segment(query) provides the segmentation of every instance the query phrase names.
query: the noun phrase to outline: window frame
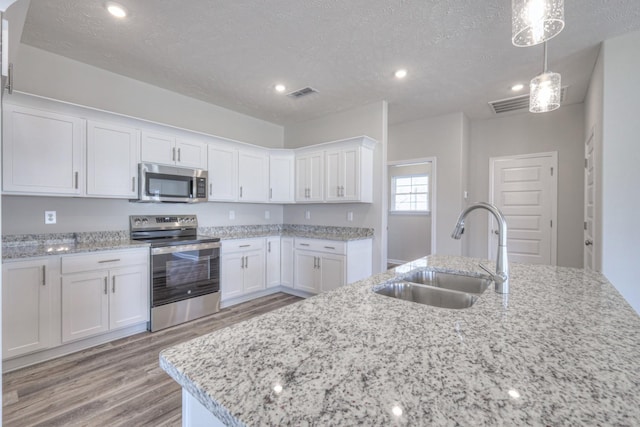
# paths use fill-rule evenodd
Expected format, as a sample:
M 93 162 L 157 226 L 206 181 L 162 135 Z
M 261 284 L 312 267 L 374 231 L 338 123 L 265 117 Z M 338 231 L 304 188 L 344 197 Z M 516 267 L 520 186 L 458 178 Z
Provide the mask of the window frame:
M 430 173 L 414 173 L 416 174 L 396 175 L 391 176 L 391 193 L 389 211 L 390 214 L 399 215 L 431 215 L 431 190 L 430 192 L 431 178 Z M 426 200 L 427 210 L 410 210 L 396 209 L 397 181 L 400 178 L 423 178 L 423 177 L 427 179 L 426 188 L 427 186 L 427 192 L 414 192 L 413 188 L 416 184 L 411 183 L 412 192 L 408 193 L 400 193 L 409 195 L 414 194 L 422 194 L 426 195 L 427 201 Z

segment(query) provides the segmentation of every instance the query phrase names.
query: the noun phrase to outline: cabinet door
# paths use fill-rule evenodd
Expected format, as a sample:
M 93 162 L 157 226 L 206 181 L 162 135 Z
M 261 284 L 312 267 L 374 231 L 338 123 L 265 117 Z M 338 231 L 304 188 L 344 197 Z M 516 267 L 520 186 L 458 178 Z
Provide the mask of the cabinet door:
M 243 289 L 244 293 L 249 293 L 265 289 L 265 258 L 264 249 L 259 250 L 249 251 L 244 253 L 245 258 L 244 279 L 244 285 Z
M 183 139 L 176 139 L 176 166 L 189 167 L 200 169 L 207 169 L 207 145 L 198 141 L 191 141 Z
M 140 133 L 137 129 L 90 121 L 87 124 L 87 195 L 132 198 L 137 197 L 137 189 L 136 185 L 140 146 Z
M 62 342 L 65 343 L 99 334 L 109 330 L 109 320 L 108 271 L 100 271 L 88 273 L 81 273 L 62 276 Z
M 281 237 L 281 248 L 280 252 L 281 258 L 281 285 L 293 288 L 294 286 L 294 247 L 293 238 L 289 237 Z
M 286 154 L 271 154 L 269 158 L 269 201 L 275 203 L 292 203 L 294 200 L 294 153 Z
M 239 181 L 239 200 L 247 202 L 268 202 L 269 168 L 267 152 L 239 150 L 238 161 L 239 167 L 238 171 Z
M 266 264 L 266 286 L 267 288 L 281 285 L 281 241 L 280 237 L 267 237 Z
M 295 279 L 294 284 L 294 288 L 303 290 L 312 293 L 318 293 L 318 284 L 317 263 L 318 257 L 316 253 L 296 250 L 294 255 L 295 259 L 295 264 L 294 273 Z
M 111 330 L 120 328 L 139 323 L 148 321 L 149 317 L 149 283 L 147 266 L 142 265 L 132 267 L 110 270 L 109 325 Z
M 346 282 L 346 269 L 345 256 L 339 255 L 325 254 L 320 257 L 319 265 L 320 275 L 320 291 L 325 292 L 343 286 Z
M 307 172 L 308 166 L 310 159 L 304 156 L 296 156 L 295 163 L 295 200 L 298 202 L 306 202 L 307 200 L 308 189 L 307 178 Z
M 240 252 L 238 253 L 224 254 L 220 256 L 221 278 L 220 282 L 221 294 L 221 299 L 226 300 L 243 295 L 244 269 L 244 253 Z
M 335 150 L 331 151 L 327 151 L 325 159 L 326 161 L 325 175 L 326 185 L 325 189 L 326 193 L 325 198 L 328 201 L 339 201 L 342 193 L 340 188 L 343 184 L 342 180 L 341 167 L 343 163 L 342 158 L 342 152 L 339 150 Z
M 308 169 L 308 185 L 310 190 L 307 201 L 318 202 L 323 201 L 324 196 L 323 192 L 324 160 L 324 152 L 317 152 L 319 153 L 314 153 L 309 156 Z
M 175 137 L 168 135 L 158 133 L 154 133 L 146 131 L 142 131 L 141 154 L 141 160 L 144 162 L 158 163 L 163 164 L 174 165 L 176 161 L 177 157 L 175 146 Z
M 346 149 L 341 152 L 340 178 L 341 194 L 341 199 L 345 201 L 356 201 L 360 200 L 360 178 L 361 174 L 360 167 L 360 148 L 354 147 L 355 148 Z
M 78 195 L 82 193 L 83 170 L 84 120 L 74 117 L 21 107 L 6 105 L 4 109 L 3 156 L 3 188 L 5 192 Z
M 2 355 L 3 359 L 9 358 L 47 348 L 50 342 L 51 334 L 51 285 L 47 279 L 46 274 L 47 265 L 46 261 L 23 261 L 3 264 L 2 285 Z
M 237 183 L 238 175 L 238 153 L 237 149 L 228 147 L 213 145 L 209 145 L 208 150 L 208 168 L 209 192 L 208 200 L 213 201 L 233 201 L 237 200 L 237 191 L 238 187 Z

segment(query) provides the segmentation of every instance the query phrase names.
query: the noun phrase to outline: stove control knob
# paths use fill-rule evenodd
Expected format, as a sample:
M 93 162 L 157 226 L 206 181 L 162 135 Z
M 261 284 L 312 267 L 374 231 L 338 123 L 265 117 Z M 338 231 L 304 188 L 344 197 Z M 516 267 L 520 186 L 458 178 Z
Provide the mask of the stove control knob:
M 147 218 L 143 218 L 142 221 L 142 222 L 144 225 L 148 224 L 148 220 Z
M 139 218 L 134 218 L 134 223 L 137 227 L 138 226 L 141 224 L 141 219 Z

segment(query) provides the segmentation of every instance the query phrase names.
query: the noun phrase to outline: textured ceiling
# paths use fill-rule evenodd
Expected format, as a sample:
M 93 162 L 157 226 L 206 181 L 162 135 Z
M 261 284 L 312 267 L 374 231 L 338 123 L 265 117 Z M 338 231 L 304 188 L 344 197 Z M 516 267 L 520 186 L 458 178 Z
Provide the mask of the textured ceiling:
M 381 100 L 388 100 L 390 122 L 395 123 L 462 110 L 472 118 L 491 117 L 488 101 L 514 96 L 508 89 L 515 82 L 527 82 L 542 69 L 542 47 L 518 48 L 511 45 L 510 0 L 476 0 L 431 1 L 425 0 L 234 0 L 119 0 L 131 13 L 125 20 L 117 20 L 106 13 L 103 0 L 32 0 L 21 42 L 161 87 L 276 123 L 289 124 Z M 570 85 L 567 103 L 582 102 L 597 55 L 599 42 L 640 28 L 640 0 L 565 0 L 566 27 L 564 31 L 549 43 L 549 69 L 562 73 L 563 85 Z M 292 91 L 309 85 L 320 92 L 305 98 L 292 99 L 274 92 L 273 85 L 282 81 Z M 403 82 L 393 79 L 394 69 L 407 68 L 410 74 Z

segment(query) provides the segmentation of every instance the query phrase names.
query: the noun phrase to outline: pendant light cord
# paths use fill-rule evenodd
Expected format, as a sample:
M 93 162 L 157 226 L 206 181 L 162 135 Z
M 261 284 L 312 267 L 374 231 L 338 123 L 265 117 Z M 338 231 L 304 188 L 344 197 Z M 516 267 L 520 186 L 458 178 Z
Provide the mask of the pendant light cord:
M 544 48 L 543 65 L 543 73 L 546 73 L 547 71 L 547 43 L 545 40 L 544 44 Z

